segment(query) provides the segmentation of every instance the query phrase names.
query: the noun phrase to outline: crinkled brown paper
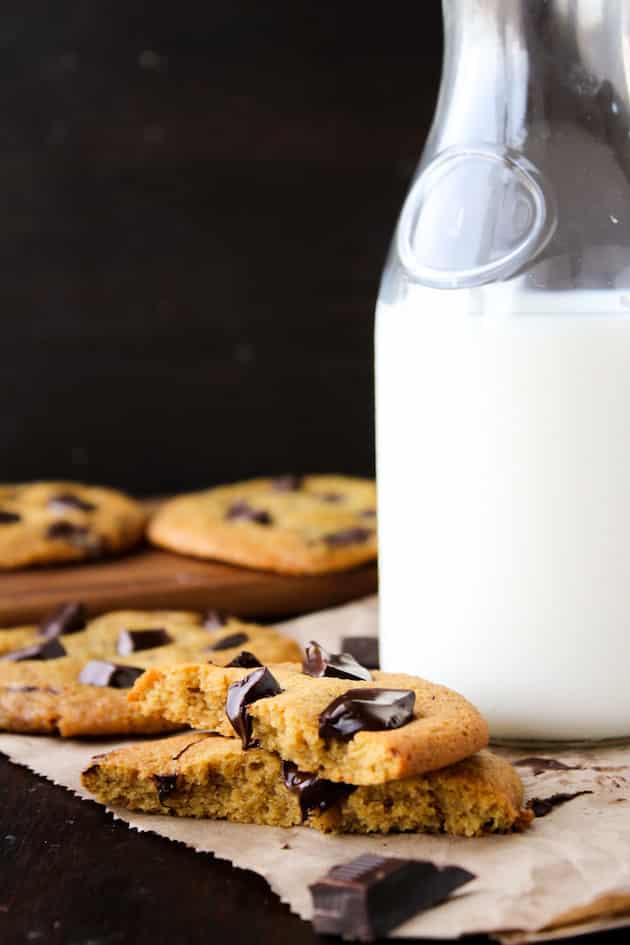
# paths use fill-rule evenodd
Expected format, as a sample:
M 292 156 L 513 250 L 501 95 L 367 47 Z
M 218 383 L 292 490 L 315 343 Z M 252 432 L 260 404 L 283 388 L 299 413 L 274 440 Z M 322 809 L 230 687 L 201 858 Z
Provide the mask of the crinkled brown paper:
M 440 864 L 456 864 L 473 872 L 478 877 L 446 903 L 413 918 L 394 931 L 393 937 L 450 938 L 469 933 L 488 933 L 511 945 L 630 924 L 630 748 L 604 748 L 586 751 L 553 752 L 553 756 L 576 770 L 535 772 L 529 767 L 520 767 L 528 797 L 544 798 L 558 792 L 593 791 L 554 809 L 548 816 L 536 819 L 531 829 L 522 834 L 474 839 L 466 839 L 405 834 L 382 837 L 327 836 L 306 828 L 276 828 L 137 814 L 118 808 L 112 813 L 135 829 L 151 831 L 259 873 L 290 908 L 306 920 L 312 915 L 308 886 L 335 864 L 368 851 L 432 860 Z M 97 746 L 76 740 L 0 734 L 0 748 L 10 759 L 87 799 L 80 783 L 80 772 L 95 751 L 106 751 L 121 744 L 121 739 Z M 375 634 L 377 629 L 376 598 L 363 601 L 282 624 L 282 629 L 304 643 L 313 638 L 335 651 L 342 636 Z M 501 751 L 512 760 L 541 753 Z

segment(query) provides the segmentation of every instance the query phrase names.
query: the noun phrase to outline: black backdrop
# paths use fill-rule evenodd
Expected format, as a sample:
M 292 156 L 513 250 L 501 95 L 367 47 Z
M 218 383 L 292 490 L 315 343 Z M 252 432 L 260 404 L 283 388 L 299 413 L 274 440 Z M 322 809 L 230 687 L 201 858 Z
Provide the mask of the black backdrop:
M 431 119 L 442 57 L 439 0 L 396 0 L 388 4 L 333 0 L 164 0 L 112 2 L 6 0 L 0 13 L 0 113 L 1 481 L 62 476 L 111 483 L 142 493 L 165 492 L 263 472 L 336 470 L 362 474 L 373 472 L 372 318 L 378 282 L 391 232 Z

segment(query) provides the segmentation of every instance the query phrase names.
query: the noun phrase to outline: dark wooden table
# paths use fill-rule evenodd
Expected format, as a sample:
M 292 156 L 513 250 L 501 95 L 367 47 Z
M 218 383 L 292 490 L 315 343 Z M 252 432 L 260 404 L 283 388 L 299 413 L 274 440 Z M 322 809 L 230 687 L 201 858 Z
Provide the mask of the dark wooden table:
M 309 924 L 290 913 L 261 877 L 157 836 L 139 833 L 116 821 L 98 804 L 77 799 L 74 795 L 0 756 L 0 944 L 5 945 L 224 945 L 310 945 L 324 940 L 314 934 Z M 600 936 L 566 940 L 567 945 L 600 941 L 608 945 L 620 945 L 628 940 L 628 931 L 623 929 Z M 490 941 L 483 937 L 466 938 L 467 945 L 484 945 Z

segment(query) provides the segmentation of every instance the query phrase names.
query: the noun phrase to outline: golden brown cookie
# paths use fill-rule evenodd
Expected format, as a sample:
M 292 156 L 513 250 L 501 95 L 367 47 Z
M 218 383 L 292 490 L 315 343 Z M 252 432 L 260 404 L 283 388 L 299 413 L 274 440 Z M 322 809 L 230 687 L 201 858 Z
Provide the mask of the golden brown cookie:
M 374 559 L 377 553 L 375 483 L 370 480 L 331 475 L 321 476 L 262 478 L 177 497 L 165 503 L 150 522 L 148 533 L 152 542 L 175 552 L 288 574 L 315 574 L 349 569 Z
M 243 732 L 232 724 L 225 709 L 228 697 L 237 699 L 248 693 L 235 724 L 246 723 L 245 742 L 254 742 L 320 777 L 360 785 L 373 785 L 441 768 L 460 760 L 488 745 L 488 729 L 485 721 L 468 701 L 452 690 L 412 676 L 374 671 L 369 682 L 327 677 L 317 678 L 303 673 L 300 664 L 268 665 L 266 675 L 263 670 L 194 665 L 150 669 L 134 686 L 128 698 L 150 714 L 160 713 L 171 721 L 229 736 Z M 352 705 L 346 716 L 354 711 L 360 723 L 352 735 L 334 732 L 334 718 L 322 735 L 322 717 L 334 701 L 347 700 L 350 692 Z M 377 730 L 382 717 L 388 718 L 388 729 Z
M 0 485 L 0 570 L 100 558 L 127 550 L 139 543 L 143 536 L 147 515 L 138 503 L 117 490 L 71 482 L 36 482 L 16 485 Z
M 523 791 L 519 776 L 509 763 L 485 750 L 442 770 L 379 785 L 358 787 L 317 779 L 284 764 L 275 754 L 259 749 L 244 751 L 237 739 L 190 732 L 173 737 L 145 742 L 95 757 L 82 776 L 83 785 L 103 803 L 147 812 L 227 819 L 233 821 L 287 827 L 302 823 L 325 832 L 364 833 L 398 831 L 416 831 L 469 837 L 521 828 L 531 821 L 531 812 L 522 810 Z
M 49 616 L 40 626 L 0 631 L 0 729 L 25 732 L 58 732 L 65 736 L 170 731 L 183 725 L 165 719 L 160 712 L 144 715 L 126 699 L 129 688 L 146 667 L 201 659 L 222 665 L 241 658 L 248 665 L 257 661 L 300 657 L 300 649 L 294 641 L 274 630 L 212 613 L 208 615 L 175 611 L 116 611 L 87 621 L 81 605 L 71 604 Z

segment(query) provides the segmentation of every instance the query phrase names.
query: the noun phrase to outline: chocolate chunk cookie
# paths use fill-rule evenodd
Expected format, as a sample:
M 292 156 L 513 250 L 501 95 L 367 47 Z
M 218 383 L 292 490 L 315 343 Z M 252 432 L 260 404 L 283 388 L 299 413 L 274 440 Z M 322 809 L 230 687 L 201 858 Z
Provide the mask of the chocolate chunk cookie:
M 148 533 L 152 542 L 175 552 L 288 574 L 315 574 L 349 569 L 374 559 L 377 553 L 375 483 L 370 480 L 331 475 L 321 476 L 262 478 L 174 498 L 163 505 L 150 523 Z
M 126 747 L 95 758 L 82 775 L 83 785 L 103 803 L 146 812 L 226 819 L 233 821 L 287 827 L 302 824 L 326 832 L 368 833 L 398 831 L 415 831 L 468 837 L 507 831 L 525 826 L 532 818 L 531 812 L 522 810 L 523 793 L 520 778 L 509 763 L 485 750 L 461 762 L 434 772 L 369 787 L 335 783 L 282 762 L 275 754 L 261 749 L 243 750 L 239 740 L 198 732 L 188 733 Z
M 121 492 L 112 489 L 69 482 L 36 482 L 27 484 L 0 485 L 0 570 L 101 558 L 127 550 L 139 543 L 143 536 L 146 520 L 145 512 L 139 504 Z
M 126 699 L 129 689 L 146 667 L 203 661 L 223 665 L 239 659 L 245 649 L 251 659 L 280 660 L 300 658 L 301 652 L 296 643 L 273 629 L 245 623 L 233 618 L 225 618 L 208 630 L 204 625 L 204 615 L 177 611 L 117 611 L 89 620 L 78 605 L 65 605 L 36 627 L 25 627 L 0 631 L 0 729 L 25 732 L 58 732 L 65 736 L 169 731 L 182 725 L 166 719 L 161 712 L 143 714 Z

